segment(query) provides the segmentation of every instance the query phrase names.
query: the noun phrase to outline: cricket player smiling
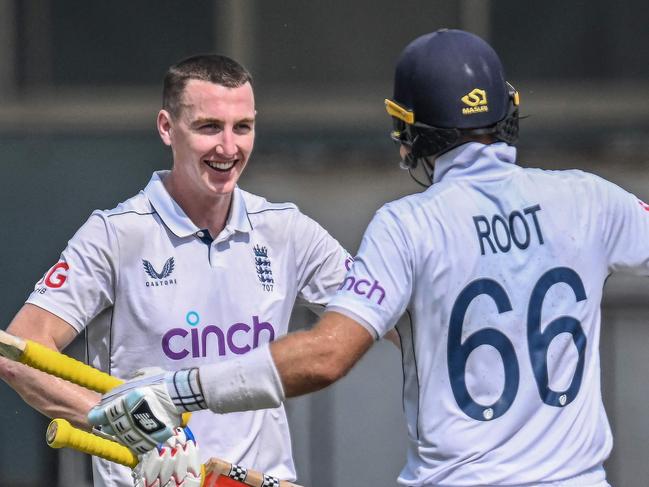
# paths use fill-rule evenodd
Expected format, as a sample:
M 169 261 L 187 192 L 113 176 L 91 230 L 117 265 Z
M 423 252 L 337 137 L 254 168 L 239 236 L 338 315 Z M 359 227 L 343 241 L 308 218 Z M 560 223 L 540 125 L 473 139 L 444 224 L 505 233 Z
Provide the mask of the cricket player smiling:
M 143 191 L 109 211 L 96 211 L 72 238 L 59 261 L 38 285 L 7 330 L 61 351 L 79 333 L 86 331 L 88 363 L 119 378 L 129 378 L 141 367 L 160 367 L 172 371 L 228 360 L 251 352 L 286 334 L 291 313 L 296 301 L 322 310 L 344 278 L 347 253 L 321 226 L 300 212 L 293 203 L 274 204 L 239 188 L 237 184 L 250 159 L 255 139 L 255 103 L 250 73 L 232 59 L 216 55 L 199 55 L 171 66 L 164 79 L 163 105 L 156 120 L 162 142 L 172 149 L 173 169 L 155 173 Z M 195 412 L 189 424 L 200 444 L 201 462 L 215 456 L 287 480 L 296 479 L 285 409 L 277 402 L 269 409 L 220 416 L 207 411 Z M 77 426 L 88 429 L 87 412 L 100 399 L 97 394 L 7 360 L 0 360 L 0 375 L 33 406 L 48 416 L 67 419 Z M 133 485 L 130 469 L 94 458 L 94 486 L 126 487 Z M 160 437 L 152 443 L 136 442 L 129 446 L 142 454 L 164 439 Z M 160 425 L 144 410 L 136 416 L 151 429 Z M 205 403 L 188 397 L 184 403 L 193 409 L 205 408 Z M 148 486 L 157 479 L 147 478 Z M 175 443 L 188 443 L 179 437 Z
M 619 270 L 649 276 L 649 213 L 645 204 L 614 184 L 586 172 L 525 169 L 516 165 L 519 93 L 506 81 L 500 60 L 491 47 L 475 35 L 457 30 L 442 30 L 419 37 L 405 48 L 397 64 L 393 96 L 385 104 L 394 121 L 393 137 L 399 145 L 403 167 L 425 169 L 427 190 L 384 205 L 376 214 L 365 233 L 360 250 L 340 290 L 315 328 L 288 336 L 228 362 L 132 383 L 105 397 L 90 413 L 91 423 L 120 428 L 139 438 L 149 435 L 132 414 L 146 406 L 163 425 L 174 426 L 185 408 L 176 391 L 199 386 L 199 400 L 216 412 L 272 407 L 290 397 L 323 388 L 346 374 L 378 337 L 383 336 L 405 311 L 411 320 L 397 329 L 401 337 L 404 371 L 404 409 L 408 424 L 409 445 L 406 463 L 397 481 L 403 486 L 566 486 L 608 487 L 603 463 L 612 449 L 612 435 L 601 399 L 599 350 L 602 290 L 608 275 Z

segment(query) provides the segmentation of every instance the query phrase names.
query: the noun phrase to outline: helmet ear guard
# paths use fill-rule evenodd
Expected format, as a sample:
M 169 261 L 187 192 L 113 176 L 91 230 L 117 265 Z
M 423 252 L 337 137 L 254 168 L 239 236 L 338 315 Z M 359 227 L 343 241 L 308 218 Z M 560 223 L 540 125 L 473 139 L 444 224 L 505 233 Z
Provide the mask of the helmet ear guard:
M 436 157 L 442 153 L 447 151 L 454 147 L 460 145 L 463 133 L 461 130 L 453 128 L 442 128 L 427 126 L 422 125 L 413 127 L 415 135 L 412 145 L 412 154 L 415 159 L 415 167 L 417 160 L 426 157 Z
M 518 107 L 520 98 L 518 93 L 510 83 L 506 82 L 509 96 L 508 110 L 505 117 L 492 126 L 472 129 L 466 129 L 435 127 L 415 121 L 414 111 L 408 109 L 389 99 L 385 100 L 386 111 L 393 119 L 393 129 L 390 134 L 393 141 L 410 148 L 408 156 L 400 163 L 408 169 L 416 169 L 419 159 L 427 157 L 436 157 L 460 145 L 472 136 L 487 135 L 493 135 L 496 139 L 509 144 L 514 144 L 518 141 L 519 121 L 519 112 Z
M 495 125 L 494 135 L 497 139 L 512 145 L 518 141 L 519 125 L 519 112 L 520 96 L 516 89 L 508 82 L 506 82 L 509 96 L 509 104 L 507 114 L 504 118 Z

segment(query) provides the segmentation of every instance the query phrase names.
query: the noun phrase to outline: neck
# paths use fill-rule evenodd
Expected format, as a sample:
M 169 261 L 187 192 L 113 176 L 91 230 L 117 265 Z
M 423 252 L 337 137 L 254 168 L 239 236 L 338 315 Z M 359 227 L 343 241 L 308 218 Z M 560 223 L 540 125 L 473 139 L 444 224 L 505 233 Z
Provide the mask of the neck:
M 182 209 L 192 222 L 200 229 L 207 229 L 213 238 L 219 235 L 225 226 L 229 213 L 232 200 L 232 193 L 206 196 L 196 194 L 178 187 L 178 185 L 172 174 L 164 180 L 164 184 L 170 195 L 174 200 Z

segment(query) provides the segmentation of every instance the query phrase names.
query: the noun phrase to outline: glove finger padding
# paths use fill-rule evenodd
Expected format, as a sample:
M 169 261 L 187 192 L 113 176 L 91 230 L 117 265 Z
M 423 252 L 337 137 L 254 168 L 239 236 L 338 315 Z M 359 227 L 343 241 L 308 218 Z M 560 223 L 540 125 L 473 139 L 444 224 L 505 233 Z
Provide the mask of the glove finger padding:
M 169 395 L 164 374 L 151 375 L 147 369 L 146 373 L 112 390 L 102 397 L 101 402 L 90 411 L 88 415 L 89 422 L 106 433 L 110 432 L 122 443 L 138 454 L 144 454 L 166 440 L 174 434 L 173 428 L 181 423 L 181 416 Z
M 140 462 L 136 467 L 133 472 L 136 487 L 201 487 L 201 466 L 197 444 L 189 428 L 176 428 L 173 436 L 153 450 L 142 456 Z

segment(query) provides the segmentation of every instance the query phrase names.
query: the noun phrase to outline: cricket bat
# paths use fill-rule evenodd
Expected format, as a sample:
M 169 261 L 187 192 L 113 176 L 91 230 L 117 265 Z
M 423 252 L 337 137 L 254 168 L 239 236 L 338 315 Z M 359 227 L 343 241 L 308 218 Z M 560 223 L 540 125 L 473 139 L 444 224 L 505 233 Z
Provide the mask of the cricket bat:
M 124 383 L 125 381 L 110 375 L 64 354 L 48 348 L 34 341 L 21 338 L 0 330 L 0 356 L 19 362 L 41 371 L 65 380 L 90 390 L 103 394 Z M 183 413 L 182 418 L 182 426 L 186 426 L 190 417 L 190 413 Z
M 22 363 L 31 367 L 97 392 L 105 393 L 125 382 L 96 369 L 77 360 L 53 350 L 33 341 L 14 336 L 0 329 L 0 356 Z
M 125 382 L 66 355 L 50 349 L 38 343 L 15 336 L 0 330 L 0 356 L 13 360 L 94 391 L 104 393 Z M 68 447 L 88 454 L 96 456 L 133 468 L 138 464 L 138 458 L 131 450 L 120 444 L 73 427 L 68 421 L 61 419 L 54 419 L 47 428 L 46 439 L 48 445 L 54 448 Z M 203 466 L 202 479 L 202 487 L 235 487 L 243 485 L 251 487 L 301 487 L 295 484 L 218 459 L 212 458 Z M 184 414 L 183 425 L 188 422 L 189 414 Z
M 133 468 L 138 464 L 139 460 L 133 452 L 123 445 L 75 428 L 68 421 L 61 419 L 55 419 L 50 424 L 47 431 L 46 438 L 48 445 L 54 448 L 68 447 L 91 455 L 96 456 Z M 263 473 L 241 467 L 217 458 L 212 458 L 202 467 L 202 487 L 233 487 L 245 485 L 251 487 L 301 487 L 290 482 L 278 479 Z

